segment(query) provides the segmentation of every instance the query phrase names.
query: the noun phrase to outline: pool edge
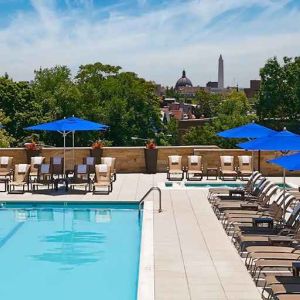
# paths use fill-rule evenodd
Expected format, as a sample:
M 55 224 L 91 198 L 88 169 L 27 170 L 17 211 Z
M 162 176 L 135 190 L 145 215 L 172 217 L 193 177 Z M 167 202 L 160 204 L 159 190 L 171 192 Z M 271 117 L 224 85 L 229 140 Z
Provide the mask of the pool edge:
M 141 238 L 140 262 L 139 267 L 138 289 L 137 294 L 137 300 L 154 300 L 154 256 L 153 233 L 154 226 L 153 204 L 153 200 L 147 200 L 144 204 L 142 229 Z

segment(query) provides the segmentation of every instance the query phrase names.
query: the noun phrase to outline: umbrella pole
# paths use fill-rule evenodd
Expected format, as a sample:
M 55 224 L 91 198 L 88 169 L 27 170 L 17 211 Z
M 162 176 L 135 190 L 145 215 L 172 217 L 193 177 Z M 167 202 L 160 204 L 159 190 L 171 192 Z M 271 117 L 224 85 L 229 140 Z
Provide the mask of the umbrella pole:
M 63 173 L 63 174 L 65 178 L 66 160 L 66 156 L 65 158 L 66 150 L 66 133 L 67 132 L 63 131 L 64 143 L 64 151 L 63 149 L 64 156 L 63 154 L 64 158 Z
M 286 192 L 286 171 L 284 167 L 283 170 L 283 222 L 285 219 L 286 209 L 287 209 L 285 200 Z
M 73 153 L 73 164 L 75 168 L 75 158 L 74 143 L 74 137 L 75 131 L 72 131 L 72 139 Z
M 261 152 L 259 149 L 258 154 L 258 170 L 260 173 L 261 169 Z

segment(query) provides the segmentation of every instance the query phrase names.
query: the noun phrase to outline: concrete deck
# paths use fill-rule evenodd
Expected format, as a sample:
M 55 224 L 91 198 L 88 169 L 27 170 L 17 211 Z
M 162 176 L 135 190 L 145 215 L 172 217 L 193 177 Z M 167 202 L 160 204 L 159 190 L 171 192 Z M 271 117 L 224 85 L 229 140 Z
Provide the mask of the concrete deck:
M 215 216 L 207 200 L 207 189 L 193 188 L 177 190 L 168 188 L 162 191 L 163 213 L 154 212 L 154 244 L 155 296 L 156 300 L 214 299 L 251 300 L 261 299 L 260 295 L 237 252 L 226 235 L 220 223 Z M 110 195 L 74 194 L 65 194 L 45 195 L 26 193 L 22 195 L 7 195 L 1 192 L 0 201 L 21 200 L 82 201 L 105 201 L 109 200 L 122 201 L 135 201 L 140 199 L 150 187 L 166 180 L 166 174 L 147 175 L 143 174 L 120 174 L 114 184 L 114 190 Z M 288 178 L 286 182 L 299 183 L 299 178 Z M 153 194 L 148 198 L 156 200 L 154 205 L 157 209 L 157 195 Z M 281 178 L 275 178 L 274 181 L 281 182 Z

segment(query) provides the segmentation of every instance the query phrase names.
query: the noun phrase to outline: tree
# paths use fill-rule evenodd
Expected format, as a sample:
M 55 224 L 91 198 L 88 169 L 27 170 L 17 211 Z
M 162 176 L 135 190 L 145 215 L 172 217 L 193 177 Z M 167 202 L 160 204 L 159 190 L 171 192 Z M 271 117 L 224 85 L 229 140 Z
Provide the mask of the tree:
M 261 84 L 256 106 L 258 118 L 262 121 L 275 119 L 278 126 L 278 129 L 282 129 L 283 124 L 287 124 L 291 121 L 298 119 L 300 111 L 300 94 L 299 90 L 300 74 L 300 57 L 293 58 L 284 57 L 282 66 L 279 62 L 276 57 L 268 60 L 264 67 L 260 70 Z
M 183 143 L 190 145 L 217 145 L 224 148 L 235 147 L 237 140 L 225 139 L 221 138 L 216 135 L 218 132 L 222 131 L 245 124 L 255 119 L 255 116 L 249 114 L 250 106 L 248 100 L 243 92 L 239 92 L 233 91 L 220 103 L 217 109 L 217 114 L 215 118 L 211 122 L 206 124 L 202 127 L 194 127 L 189 130 L 183 137 Z
M 5 148 L 10 146 L 13 141 L 14 143 L 14 138 L 8 134 L 8 133 L 5 129 L 5 127 L 4 127 L 0 129 L 0 148 Z M 0 122 L 1 126 L 5 126 L 6 124 L 10 122 L 10 120 L 9 118 L 5 116 L 4 112 L 1 109 L 0 112 Z

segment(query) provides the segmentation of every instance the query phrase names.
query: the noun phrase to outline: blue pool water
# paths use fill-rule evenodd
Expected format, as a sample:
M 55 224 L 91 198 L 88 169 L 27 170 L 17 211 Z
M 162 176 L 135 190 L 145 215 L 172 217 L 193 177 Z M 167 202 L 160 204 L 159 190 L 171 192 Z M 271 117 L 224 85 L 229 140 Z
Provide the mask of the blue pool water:
M 16 299 L 45 300 L 63 299 L 70 300 L 97 299 L 101 300 L 136 299 L 137 289 L 141 229 L 137 205 L 79 205 L 75 206 L 45 205 L 23 205 L 15 204 L 6 206 L 0 209 L 0 299 L 18 300 Z

